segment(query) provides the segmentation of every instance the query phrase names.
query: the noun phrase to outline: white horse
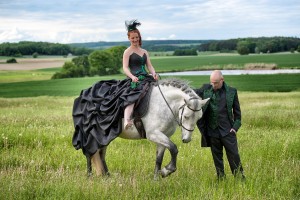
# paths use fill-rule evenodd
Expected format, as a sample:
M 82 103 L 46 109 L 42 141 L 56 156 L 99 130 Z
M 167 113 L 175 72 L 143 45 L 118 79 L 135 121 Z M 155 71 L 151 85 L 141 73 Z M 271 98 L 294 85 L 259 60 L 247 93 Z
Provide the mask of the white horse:
M 178 125 L 181 126 L 182 138 L 182 142 L 187 143 L 191 141 L 191 136 L 197 121 L 202 117 L 202 108 L 209 99 L 202 100 L 184 81 L 176 79 L 166 79 L 164 80 L 160 80 L 158 86 L 154 86 L 151 93 L 148 112 L 142 119 L 146 134 L 147 139 L 157 144 L 156 162 L 154 174 L 154 179 L 156 179 L 160 176 L 165 177 L 176 171 L 176 162 L 178 151 L 176 145 L 169 139 L 174 133 Z M 105 175 L 109 174 L 105 159 L 106 147 L 99 149 L 91 158 L 87 157 L 89 176 L 92 170 L 91 165 L 91 161 L 93 161 L 97 175 Z M 123 130 L 119 137 L 127 139 L 143 139 L 140 135 L 135 127 L 125 131 L 123 126 Z M 171 155 L 171 159 L 168 165 L 161 169 L 165 149 L 169 150 Z

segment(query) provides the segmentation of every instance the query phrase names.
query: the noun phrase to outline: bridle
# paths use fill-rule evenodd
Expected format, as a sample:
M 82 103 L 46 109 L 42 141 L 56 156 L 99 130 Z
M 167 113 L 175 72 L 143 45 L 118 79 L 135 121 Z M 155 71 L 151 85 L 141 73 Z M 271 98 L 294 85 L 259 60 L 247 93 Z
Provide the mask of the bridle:
M 177 120 L 177 118 L 174 113 L 169 104 L 165 98 L 160 88 L 159 84 L 157 84 L 160 92 L 162 96 L 168 107 L 173 115 L 174 118 L 178 125 L 179 126 L 180 126 L 184 129 L 190 132 L 194 131 L 194 129 L 189 129 L 183 126 L 182 122 L 183 118 L 183 114 L 185 107 L 186 107 L 194 112 L 201 111 L 202 108 L 198 109 L 194 109 L 190 108 L 186 102 L 185 100 L 185 102 L 181 107 L 180 105 L 179 110 L 182 109 L 181 114 L 180 121 Z M 188 100 L 196 99 L 200 99 L 196 97 L 193 97 Z

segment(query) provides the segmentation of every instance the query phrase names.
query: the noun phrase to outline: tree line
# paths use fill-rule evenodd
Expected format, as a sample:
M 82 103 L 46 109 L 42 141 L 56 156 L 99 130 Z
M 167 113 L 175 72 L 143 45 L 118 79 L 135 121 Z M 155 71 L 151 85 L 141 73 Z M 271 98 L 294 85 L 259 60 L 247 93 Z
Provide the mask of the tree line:
M 296 51 L 300 52 L 300 39 L 295 37 L 260 37 L 256 38 L 245 38 L 225 40 L 213 41 L 199 45 L 198 51 L 218 51 L 222 52 L 235 51 L 242 55 L 246 55 L 250 53 L 272 53 L 289 51 L 293 52 Z
M 55 73 L 52 77 L 52 79 L 69 78 L 76 77 L 93 76 L 97 75 L 102 76 L 106 75 L 119 74 L 122 67 L 122 61 L 123 53 L 127 47 L 123 46 L 117 46 L 104 50 L 94 50 L 91 54 L 78 56 L 72 59 L 72 61 L 66 62 L 64 64 L 60 71 Z
M 24 55 L 31 55 L 35 54 L 42 55 L 60 55 L 65 56 L 69 54 L 77 55 L 81 55 L 88 54 L 92 52 L 92 50 L 84 47 L 74 47 L 70 45 L 66 44 L 53 43 L 45 42 L 41 42 L 21 41 L 23 42 L 13 43 L 8 43 L 10 42 L 0 44 L 0 56 L 4 56 L 21 57 Z
M 187 47 L 193 45 L 197 45 L 205 43 L 212 41 L 213 40 L 143 40 L 143 48 L 147 49 L 149 51 L 174 51 L 175 49 Z M 100 41 L 98 42 L 76 43 L 70 43 L 71 46 L 78 47 L 83 47 L 91 49 L 105 49 L 109 48 L 113 46 L 129 46 L 131 42 L 127 41 L 111 42 Z
M 246 55 L 252 53 L 272 53 L 289 51 L 293 52 L 296 51 L 300 52 L 300 38 L 294 37 L 281 37 L 255 37 L 242 38 L 223 40 L 157 40 L 143 41 L 143 48 L 153 52 L 157 51 L 162 52 L 168 51 L 172 51 L 175 53 L 172 55 L 193 55 L 194 53 L 193 49 L 199 52 L 206 51 L 210 51 L 229 52 L 236 51 L 242 55 Z M 128 46 L 130 42 L 101 42 L 79 43 L 69 44 L 76 47 L 83 47 L 95 49 L 104 49 L 108 48 L 112 46 L 121 45 Z
M 195 50 L 199 52 L 204 51 L 211 51 L 228 52 L 237 51 L 239 54 L 244 55 L 251 53 L 271 53 L 289 51 L 296 51 L 300 52 L 300 38 L 294 37 L 262 37 L 252 38 L 243 38 L 223 40 L 149 40 L 143 40 L 143 48 L 153 52 L 158 51 L 162 52 L 169 51 L 173 51 L 175 56 L 182 55 L 195 55 Z M 19 57 L 23 55 L 32 55 L 36 53 L 40 55 L 67 55 L 70 53 L 74 55 L 79 55 L 90 54 L 92 51 L 100 49 L 107 49 L 114 46 L 129 46 L 129 42 L 100 42 L 78 43 L 65 44 L 42 42 L 34 42 L 25 41 L 17 43 L 4 43 L 0 44 L 0 56 L 10 56 Z

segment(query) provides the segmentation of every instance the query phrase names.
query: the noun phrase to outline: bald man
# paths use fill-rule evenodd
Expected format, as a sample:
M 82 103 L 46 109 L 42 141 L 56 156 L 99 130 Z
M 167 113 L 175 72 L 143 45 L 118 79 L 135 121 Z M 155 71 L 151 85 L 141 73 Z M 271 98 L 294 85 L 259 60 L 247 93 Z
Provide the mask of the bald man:
M 211 147 L 211 150 L 217 174 L 218 180 L 225 178 L 224 164 L 223 159 L 223 147 L 225 150 L 232 174 L 236 177 L 241 177 L 244 181 L 245 178 L 238 150 L 237 135 L 236 137 L 237 132 L 241 125 L 241 113 L 237 91 L 235 88 L 230 87 L 224 82 L 224 78 L 220 70 L 216 70 L 211 73 L 210 80 L 210 84 L 205 84 L 199 89 L 195 89 L 195 92 L 203 99 L 210 98 L 210 101 L 203 108 L 203 117 L 197 122 L 197 126 L 202 135 L 201 146 L 204 147 Z

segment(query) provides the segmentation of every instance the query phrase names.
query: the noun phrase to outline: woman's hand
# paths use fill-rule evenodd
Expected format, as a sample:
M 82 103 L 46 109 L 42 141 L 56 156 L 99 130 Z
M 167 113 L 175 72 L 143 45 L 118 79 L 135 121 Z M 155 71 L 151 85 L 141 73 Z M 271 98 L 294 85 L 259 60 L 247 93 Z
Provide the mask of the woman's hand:
M 158 74 L 154 73 L 153 76 L 154 79 L 157 80 L 158 80 Z
M 132 76 L 131 80 L 132 78 L 132 82 L 138 82 L 139 80 L 136 76 Z

